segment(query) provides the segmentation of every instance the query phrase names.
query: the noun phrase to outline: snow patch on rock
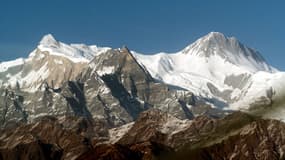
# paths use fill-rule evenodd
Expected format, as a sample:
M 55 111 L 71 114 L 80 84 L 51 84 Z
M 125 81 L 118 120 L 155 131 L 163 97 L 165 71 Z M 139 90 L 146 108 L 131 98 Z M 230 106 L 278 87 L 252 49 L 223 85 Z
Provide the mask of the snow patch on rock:
M 114 73 L 115 69 L 115 67 L 113 66 L 103 66 L 102 69 L 98 70 L 97 69 L 97 74 L 100 76 L 107 75 L 105 74 L 110 74 Z

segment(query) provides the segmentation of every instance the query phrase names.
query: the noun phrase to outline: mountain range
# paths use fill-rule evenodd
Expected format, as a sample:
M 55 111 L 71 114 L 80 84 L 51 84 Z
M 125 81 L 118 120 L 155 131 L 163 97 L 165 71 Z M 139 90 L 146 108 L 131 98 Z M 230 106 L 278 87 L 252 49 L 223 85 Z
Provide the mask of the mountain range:
M 50 34 L 44 36 L 37 46 L 28 57 L 0 63 L 0 124 L 1 128 L 0 141 L 0 159 L 8 159 L 10 155 L 16 153 L 20 156 L 32 156 L 36 154 L 32 151 L 43 153 L 34 158 L 58 159 L 91 159 L 97 155 L 103 159 L 127 159 L 126 155 L 131 155 L 136 159 L 151 159 L 155 157 L 161 158 L 162 154 L 156 155 L 156 150 L 169 156 L 194 156 L 201 159 L 213 159 L 237 157 L 241 159 L 245 158 L 243 153 L 238 153 L 233 144 L 242 148 L 246 144 L 247 156 L 253 159 L 255 153 L 267 149 L 264 157 L 284 158 L 283 136 L 284 124 L 278 120 L 284 121 L 285 73 L 268 64 L 259 52 L 246 46 L 233 37 L 227 37 L 221 33 L 211 32 L 183 49 L 175 53 L 160 53 L 149 55 L 130 50 L 125 46 L 115 49 L 93 45 L 77 44 L 66 44 L 57 40 Z M 251 150 L 255 143 L 261 143 L 261 139 L 254 138 L 254 144 L 245 140 L 252 139 L 252 135 L 257 133 L 272 141 L 264 142 L 264 146 L 260 146 L 259 151 Z M 282 135 L 272 130 L 272 126 L 277 127 Z M 29 148 L 29 143 L 34 144 L 36 148 Z M 106 156 L 100 152 L 111 151 Z M 233 146 L 229 151 L 224 145 Z M 74 141 L 74 143 L 63 143 L 63 141 Z M 219 154 L 217 150 L 223 150 L 223 154 Z M 273 138 L 282 138 L 279 142 Z M 269 148 L 273 145 L 279 146 L 276 148 Z M 245 135 L 243 141 L 238 140 Z

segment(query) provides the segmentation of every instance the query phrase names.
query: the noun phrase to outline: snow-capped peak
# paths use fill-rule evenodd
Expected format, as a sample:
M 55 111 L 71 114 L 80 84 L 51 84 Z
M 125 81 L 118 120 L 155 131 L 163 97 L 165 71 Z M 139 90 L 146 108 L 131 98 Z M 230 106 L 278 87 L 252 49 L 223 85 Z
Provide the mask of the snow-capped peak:
M 210 32 L 210 33 L 202 37 L 182 50 L 183 53 L 188 54 L 197 54 L 198 51 L 203 50 L 207 51 L 206 50 L 206 48 L 214 47 L 222 45 L 227 45 L 225 44 L 227 40 L 227 39 L 224 34 L 223 34 L 219 32 Z M 193 52 L 194 51 L 195 51 L 197 52 Z M 208 56 L 210 55 L 205 55 Z
M 58 43 L 55 38 L 54 38 L 52 34 L 48 34 L 44 36 L 43 37 L 39 43 L 41 45 L 48 46 L 57 45 Z
M 223 57 L 225 56 L 225 50 L 230 52 L 230 54 L 237 54 L 239 53 L 241 48 L 247 48 L 247 47 L 242 45 L 235 37 L 227 37 L 223 34 L 219 32 L 210 32 L 210 33 L 200 38 L 196 41 L 188 46 L 184 49 L 183 48 L 182 53 L 209 57 L 212 55 L 218 54 L 219 55 Z M 222 50 L 223 48 L 223 52 L 217 52 Z
M 217 32 L 211 32 L 209 33 L 205 36 L 202 38 L 207 39 L 211 41 L 215 41 L 217 42 L 221 41 L 225 41 L 227 39 L 223 33 Z
M 227 37 L 221 33 L 217 32 L 211 32 L 203 37 L 199 39 L 181 51 L 184 54 L 189 54 L 193 56 L 206 57 L 208 58 L 213 56 L 217 56 L 221 58 L 225 61 L 246 69 L 252 72 L 260 71 L 264 71 L 273 72 L 277 70 L 269 66 L 265 60 L 260 54 L 259 52 L 246 46 L 241 43 L 234 37 Z
M 247 47 L 241 43 L 234 37 L 227 37 L 218 32 L 212 32 L 199 39 L 179 52 L 171 54 L 161 53 L 153 55 L 144 55 L 133 53 L 140 63 L 144 65 L 154 78 L 169 84 L 181 87 L 203 97 L 207 97 L 211 99 L 214 97 L 220 101 L 228 104 L 234 102 L 242 93 L 246 93 L 247 88 L 245 86 L 251 86 L 251 77 L 259 72 L 265 72 L 269 74 L 279 72 L 267 63 L 261 55 L 256 51 Z
M 49 53 L 51 55 L 59 56 L 67 58 L 72 61 L 76 63 L 81 62 L 88 62 L 92 59 L 93 59 L 95 55 L 99 54 L 106 51 L 111 48 L 103 47 L 98 47 L 94 45 L 90 46 L 89 46 L 82 44 L 66 44 L 58 41 L 50 34 L 46 34 L 48 35 L 43 36 L 37 48 L 41 51 L 45 51 Z M 29 57 L 33 57 L 36 53 L 37 52 L 32 52 Z
M 198 41 L 201 40 L 203 44 L 204 43 L 205 43 L 209 46 L 207 47 L 224 47 L 229 45 L 230 46 L 237 49 L 242 45 L 236 37 L 228 37 L 223 34 L 224 33 L 216 32 L 210 32 L 210 33 L 199 39 Z

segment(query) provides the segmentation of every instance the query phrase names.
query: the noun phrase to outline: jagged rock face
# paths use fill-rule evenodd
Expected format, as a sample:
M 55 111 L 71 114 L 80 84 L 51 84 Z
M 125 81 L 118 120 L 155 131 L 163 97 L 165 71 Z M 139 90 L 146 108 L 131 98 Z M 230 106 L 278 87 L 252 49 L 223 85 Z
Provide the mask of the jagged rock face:
M 186 91 L 177 91 L 171 90 L 169 86 L 161 83 L 156 83 L 145 68 L 138 63 L 127 48 L 124 48 L 120 50 L 110 50 L 104 54 L 101 54 L 94 59 L 91 63 L 91 67 L 96 71 L 101 78 L 110 89 L 113 96 L 119 99 L 120 103 L 133 118 L 136 118 L 139 113 L 149 108 L 158 108 L 162 110 L 167 111 L 167 110 L 171 113 L 180 118 L 193 118 L 192 114 L 186 105 L 189 104 L 194 104 L 193 96 L 190 92 Z
M 13 160 L 16 159 L 88 159 L 150 159 L 157 157 L 164 153 L 167 153 L 173 151 L 169 147 L 151 142 L 146 142 L 127 146 L 116 144 L 107 144 L 108 136 L 108 131 L 105 123 L 98 121 L 91 121 L 88 119 L 77 117 L 67 117 L 59 119 L 52 117 L 41 117 L 37 122 L 30 124 L 21 124 L 17 127 L 1 130 L 0 145 L 0 158 L 4 160 L 9 159 Z
M 20 121 L 25 122 L 31 122 L 38 117 L 46 115 L 52 115 L 56 116 L 71 115 L 73 114 L 72 110 L 69 110 L 67 103 L 65 99 L 59 92 L 59 90 L 54 90 L 46 84 L 42 86 L 40 90 L 35 92 L 27 92 L 19 90 L 17 91 L 10 89 L 0 89 L 1 94 L 4 95 L 0 99 L 0 103 L 2 107 L 0 109 L 1 117 L 0 115 L 1 125 L 3 125 L 6 123 L 14 121 L 16 122 Z
M 13 127 L 1 130 L 0 143 L 0 157 L 3 159 L 13 159 L 30 157 L 30 159 L 119 159 L 142 159 L 146 160 L 153 159 L 254 159 L 284 159 L 285 145 L 285 123 L 274 120 L 266 120 L 251 116 L 240 112 L 234 113 L 224 118 L 218 119 L 214 119 L 204 116 L 197 117 L 192 120 L 180 120 L 168 114 L 155 109 L 151 109 L 142 113 L 134 124 L 120 133 L 123 136 L 116 142 L 109 141 L 113 135 L 108 134 L 106 123 L 99 121 L 91 121 L 88 119 L 77 117 L 67 117 L 59 119 L 52 117 L 43 117 L 36 122 L 31 124 L 21 124 L 17 127 Z
M 162 128 L 163 125 L 167 123 L 168 114 L 161 112 L 157 110 L 151 110 L 153 109 L 150 110 L 142 113 L 130 130 L 120 139 L 118 143 L 121 144 L 134 144 L 143 142 L 148 141 L 154 141 L 159 142 L 163 141 L 167 138 L 165 133 L 160 132 L 159 128 Z
M 202 116 L 185 123 L 176 126 L 185 126 L 179 129 L 172 129 L 170 133 L 164 132 L 161 128 L 161 122 L 168 123 L 166 119 L 162 120 L 167 114 L 159 113 L 159 111 L 150 111 L 142 113 L 141 116 L 129 130 L 125 131 L 125 135 L 117 143 L 128 145 L 150 141 L 168 146 L 177 152 L 167 155 L 168 159 L 239 159 L 284 159 L 285 141 L 284 143 L 285 123 L 275 120 L 265 120 L 242 113 L 237 112 L 221 119 L 213 119 L 208 117 Z
M 25 111 L 24 111 L 22 107 L 24 99 L 23 96 L 22 96 L 15 94 L 15 92 L 10 91 L 7 89 L 1 89 L 0 92 L 1 95 L 0 100 L 0 106 L 1 104 L 0 113 L 0 123 L 2 126 L 5 122 L 6 123 L 11 120 L 22 121 L 26 121 L 27 115 Z
M 284 123 L 274 120 L 263 120 L 259 119 L 248 124 L 242 127 L 235 133 L 219 141 L 213 142 L 206 145 L 190 149 L 191 143 L 177 154 L 171 159 L 186 159 L 189 157 L 195 157 L 195 159 L 248 159 L 252 160 L 267 159 L 284 159 Z
M 284 152 L 285 148 L 284 143 L 285 145 L 284 136 L 285 132 L 284 131 L 284 124 L 280 122 L 271 120 L 259 120 L 248 125 L 243 128 L 242 129 L 239 134 L 230 137 L 226 140 L 220 143 L 206 148 L 203 152 L 209 153 L 210 157 L 218 157 L 226 159 L 285 159 Z
M 224 118 L 218 119 L 214 119 L 209 117 L 201 116 L 194 119 L 188 127 L 180 132 L 174 134 L 169 138 L 167 143 L 178 150 L 185 148 L 193 149 L 218 143 L 229 136 L 239 131 L 239 129 L 252 122 L 256 119 L 253 117 L 244 113 L 239 112 L 235 112 Z
M 3 159 L 17 159 L 18 156 L 22 158 L 29 156 L 41 156 L 39 157 L 34 157 L 34 159 L 40 158 L 49 159 L 75 159 L 92 148 L 91 145 L 92 138 L 108 136 L 108 132 L 105 124 L 99 121 L 91 121 L 87 119 L 78 118 L 74 117 L 66 117 L 63 119 L 57 119 L 53 117 L 45 117 L 38 120 L 38 122 L 27 125 L 21 125 L 17 128 L 7 129 L 1 131 L 0 144 L 0 155 L 2 155 Z M 10 156 L 14 154 L 14 157 Z
M 214 119 L 210 117 L 204 116 L 199 116 L 192 120 L 180 120 L 168 114 L 155 109 L 150 109 L 149 111 L 143 112 L 137 120 L 132 126 L 117 142 L 120 144 L 131 144 L 140 143 L 146 141 L 152 141 L 170 146 L 178 150 L 184 147 L 189 143 L 194 146 L 198 146 L 205 145 L 204 143 L 210 143 L 213 141 L 220 140 L 220 139 L 229 135 L 233 132 L 245 125 L 255 120 L 250 116 L 243 113 L 234 113 L 227 117 L 220 119 Z

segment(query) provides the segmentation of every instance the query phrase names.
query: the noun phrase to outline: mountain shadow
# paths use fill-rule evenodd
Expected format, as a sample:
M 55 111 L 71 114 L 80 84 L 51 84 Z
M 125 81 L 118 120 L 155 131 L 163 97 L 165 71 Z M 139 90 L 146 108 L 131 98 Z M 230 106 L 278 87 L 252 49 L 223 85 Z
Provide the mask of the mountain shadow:
M 135 119 L 138 117 L 139 113 L 147 109 L 145 108 L 143 108 L 138 100 L 133 96 L 129 94 L 129 93 L 123 85 L 119 80 L 116 74 L 107 74 L 109 75 L 104 75 L 101 77 L 102 79 L 111 91 L 111 94 L 117 99 L 118 99 L 121 106 Z

